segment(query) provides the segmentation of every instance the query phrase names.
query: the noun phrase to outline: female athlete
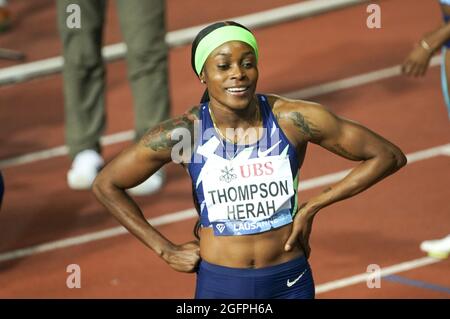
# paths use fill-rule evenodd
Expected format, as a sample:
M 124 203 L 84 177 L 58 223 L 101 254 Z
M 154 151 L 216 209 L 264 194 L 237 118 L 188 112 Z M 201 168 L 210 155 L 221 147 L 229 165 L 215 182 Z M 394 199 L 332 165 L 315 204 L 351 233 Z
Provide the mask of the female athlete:
M 97 197 L 104 205 L 130 232 L 167 262 L 176 271 L 197 273 L 196 298 L 314 298 L 314 284 L 311 269 L 307 261 L 310 253 L 309 238 L 314 217 L 322 208 L 360 193 L 405 165 L 406 158 L 400 149 L 386 139 L 357 123 L 337 116 L 324 106 L 307 101 L 290 99 L 270 94 L 256 94 L 258 75 L 258 47 L 254 35 L 244 26 L 229 21 L 212 24 L 198 34 L 192 45 L 192 66 L 201 82 L 207 86 L 200 105 L 192 107 L 182 115 L 167 121 L 148 131 L 138 144 L 127 148 L 104 168 L 95 180 L 93 188 Z M 179 245 L 173 243 L 150 225 L 137 205 L 125 190 L 137 185 L 170 161 L 181 163 L 191 178 L 195 206 L 199 214 L 199 221 L 196 230 L 198 240 Z M 301 204 L 297 202 L 298 178 L 308 143 L 314 143 L 340 156 L 359 163 L 348 175 L 339 182 Z

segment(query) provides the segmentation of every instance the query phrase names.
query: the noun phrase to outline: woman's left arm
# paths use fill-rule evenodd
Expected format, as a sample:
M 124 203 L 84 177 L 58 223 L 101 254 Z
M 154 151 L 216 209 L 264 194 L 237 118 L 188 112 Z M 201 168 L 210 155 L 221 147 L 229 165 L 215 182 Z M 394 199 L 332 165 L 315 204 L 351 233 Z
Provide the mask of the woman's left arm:
M 403 74 L 416 77 L 419 76 L 424 76 L 428 68 L 431 58 L 446 42 L 450 40 L 450 23 L 446 22 L 434 30 L 426 34 L 419 42 L 409 54 L 403 63 L 401 69 Z M 442 4 L 441 7 L 445 16 L 450 16 L 450 6 Z
M 337 116 L 321 105 L 312 103 L 302 104 L 301 110 L 290 116 L 293 121 L 307 141 L 317 144 L 334 153 L 350 160 L 360 162 L 347 176 L 301 206 L 294 221 L 292 233 L 285 246 L 288 251 L 298 236 L 305 237 L 303 243 L 306 247 L 310 230 L 306 229 L 305 224 L 311 224 L 314 216 L 321 209 L 332 204 L 353 196 L 361 192 L 405 166 L 408 161 L 402 151 L 395 145 L 376 133 L 357 123 Z

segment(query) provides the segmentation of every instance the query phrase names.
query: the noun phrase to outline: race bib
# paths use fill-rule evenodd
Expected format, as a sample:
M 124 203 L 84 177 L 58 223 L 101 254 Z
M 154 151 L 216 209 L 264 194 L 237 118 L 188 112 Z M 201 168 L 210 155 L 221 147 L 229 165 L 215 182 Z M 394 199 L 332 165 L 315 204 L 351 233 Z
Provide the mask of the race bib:
M 204 167 L 203 191 L 209 219 L 213 226 L 216 235 L 241 235 L 258 233 L 283 226 L 293 221 L 290 210 L 291 206 L 291 198 L 294 194 L 293 181 L 289 158 L 282 155 L 259 158 L 236 160 L 210 161 Z

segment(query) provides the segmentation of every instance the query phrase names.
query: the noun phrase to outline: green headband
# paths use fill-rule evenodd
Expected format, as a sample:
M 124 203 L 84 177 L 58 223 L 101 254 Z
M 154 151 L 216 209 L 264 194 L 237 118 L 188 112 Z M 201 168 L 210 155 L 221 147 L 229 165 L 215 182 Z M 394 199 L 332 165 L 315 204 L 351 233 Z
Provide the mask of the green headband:
M 225 26 L 215 30 L 210 33 L 201 40 L 198 45 L 195 54 L 195 68 L 198 75 L 199 75 L 209 54 L 213 51 L 218 47 L 227 42 L 232 41 L 241 41 L 251 46 L 255 53 L 256 59 L 258 59 L 258 48 L 256 40 L 253 34 L 247 30 L 241 27 L 230 25 Z

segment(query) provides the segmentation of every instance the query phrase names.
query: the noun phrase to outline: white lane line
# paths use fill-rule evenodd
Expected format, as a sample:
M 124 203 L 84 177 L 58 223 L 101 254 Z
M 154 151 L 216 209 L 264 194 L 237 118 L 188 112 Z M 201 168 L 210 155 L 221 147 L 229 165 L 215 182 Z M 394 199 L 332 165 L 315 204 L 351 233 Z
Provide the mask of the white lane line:
M 19 258 L 31 255 L 54 250 L 82 244 L 112 237 L 127 233 L 125 228 L 120 226 L 100 231 L 94 232 L 61 240 L 59 240 L 6 252 L 0 254 L 0 262 Z M 299 187 L 299 192 L 337 182 L 348 174 L 351 170 L 344 170 L 339 172 L 305 180 L 300 180 Z M 198 215 L 194 209 L 188 209 L 182 211 L 171 213 L 154 218 L 147 219 L 152 225 L 157 226 L 173 223 L 192 218 Z M 443 154 L 450 146 L 450 144 L 444 145 L 413 153 L 407 155 L 408 159 L 408 165 L 417 161 L 429 159 Z
M 0 262 L 21 258 L 26 256 L 58 249 L 90 242 L 115 236 L 129 232 L 124 227 L 116 227 L 107 230 L 61 240 L 17 250 L 0 255 Z M 387 267 L 381 268 L 380 275 L 381 277 L 411 270 L 440 262 L 443 260 L 430 257 L 424 257 L 404 262 Z M 316 294 L 320 294 L 334 290 L 339 289 L 360 283 L 366 282 L 371 279 L 370 274 L 366 272 L 348 277 L 327 282 L 316 286 Z M 188 209 L 174 214 L 166 215 L 147 220 L 154 226 L 162 225 L 192 218 L 197 215 L 194 209 Z
M 408 162 L 409 164 L 415 162 L 441 155 L 447 155 L 448 157 L 450 150 L 450 144 L 446 144 L 441 146 L 431 148 L 416 152 L 408 154 L 407 156 Z
M 450 145 L 447 146 L 447 147 L 442 150 L 442 155 L 450 156 Z
M 430 257 L 424 257 L 417 259 L 413 260 L 404 262 L 387 267 L 381 269 L 380 273 L 381 277 L 414 269 L 440 262 L 442 260 Z M 319 294 L 342 288 L 364 282 L 371 279 L 370 273 L 362 273 L 360 274 L 332 281 L 322 284 L 316 286 L 316 294 Z
M 293 20 L 307 17 L 367 2 L 369 0 L 312 0 L 302 2 L 243 16 L 229 18 L 223 20 L 232 20 L 240 23 L 252 29 L 265 27 Z M 63 65 L 63 57 L 59 56 L 5 68 L 0 70 L 0 86 L 13 83 L 22 82 L 33 78 L 60 72 Z M 166 41 L 169 46 L 173 47 L 190 44 L 199 31 L 210 23 L 200 25 L 166 33 Z M 124 57 L 127 49 L 125 43 L 119 43 L 103 47 L 102 52 L 103 56 L 106 61 L 113 61 Z
M 82 235 L 54 241 L 24 248 L 0 254 L 0 262 L 12 260 L 32 255 L 69 247 L 83 244 L 103 239 L 109 238 L 128 233 L 128 230 L 121 226 L 111 228 L 101 231 L 94 232 Z M 195 209 L 189 209 L 153 218 L 147 220 L 155 227 L 180 221 L 193 218 L 197 215 Z
M 32 163 L 37 161 L 49 159 L 61 156 L 65 156 L 68 155 L 68 150 L 67 146 L 59 146 L 48 149 L 34 152 L 2 160 L 0 160 L 0 169 L 22 165 Z M 102 137 L 100 142 L 104 146 L 111 145 L 132 140 L 134 139 L 135 133 L 133 130 L 129 130 L 116 133 Z
M 0 169 L 3 169 L 31 163 L 38 161 L 67 155 L 68 153 L 68 149 L 65 145 L 56 147 L 41 151 L 38 151 L 1 160 L 0 161 Z
M 326 83 L 281 95 L 293 98 L 300 98 L 305 99 L 331 93 L 338 91 L 355 87 L 391 77 L 398 76 L 400 71 L 400 65 L 383 69 L 339 80 Z M 17 156 L 11 158 L 0 160 L 0 169 L 34 162 L 59 156 L 64 156 L 68 154 L 68 150 L 66 146 L 60 146 L 40 151 L 39 151 Z M 102 145 L 110 145 L 131 140 L 134 138 L 135 134 L 133 130 L 128 130 L 109 135 L 102 137 L 101 142 Z M 440 62 L 439 55 L 431 60 L 431 66 L 438 65 Z
M 401 65 L 391 67 L 367 73 L 346 78 L 303 89 L 285 94 L 289 98 L 305 99 L 334 92 L 367 84 L 401 75 Z M 434 56 L 430 62 L 430 68 L 441 64 L 441 56 Z
M 314 178 L 309 179 L 304 181 L 300 181 L 299 186 L 300 190 L 305 190 L 327 185 L 333 183 L 337 182 L 344 178 L 349 172 L 350 174 L 351 169 L 347 169 L 336 173 L 329 174 Z M 443 145 L 408 154 L 406 155 L 408 160 L 408 165 L 418 161 L 429 159 L 434 157 L 448 154 L 450 148 L 450 144 Z

